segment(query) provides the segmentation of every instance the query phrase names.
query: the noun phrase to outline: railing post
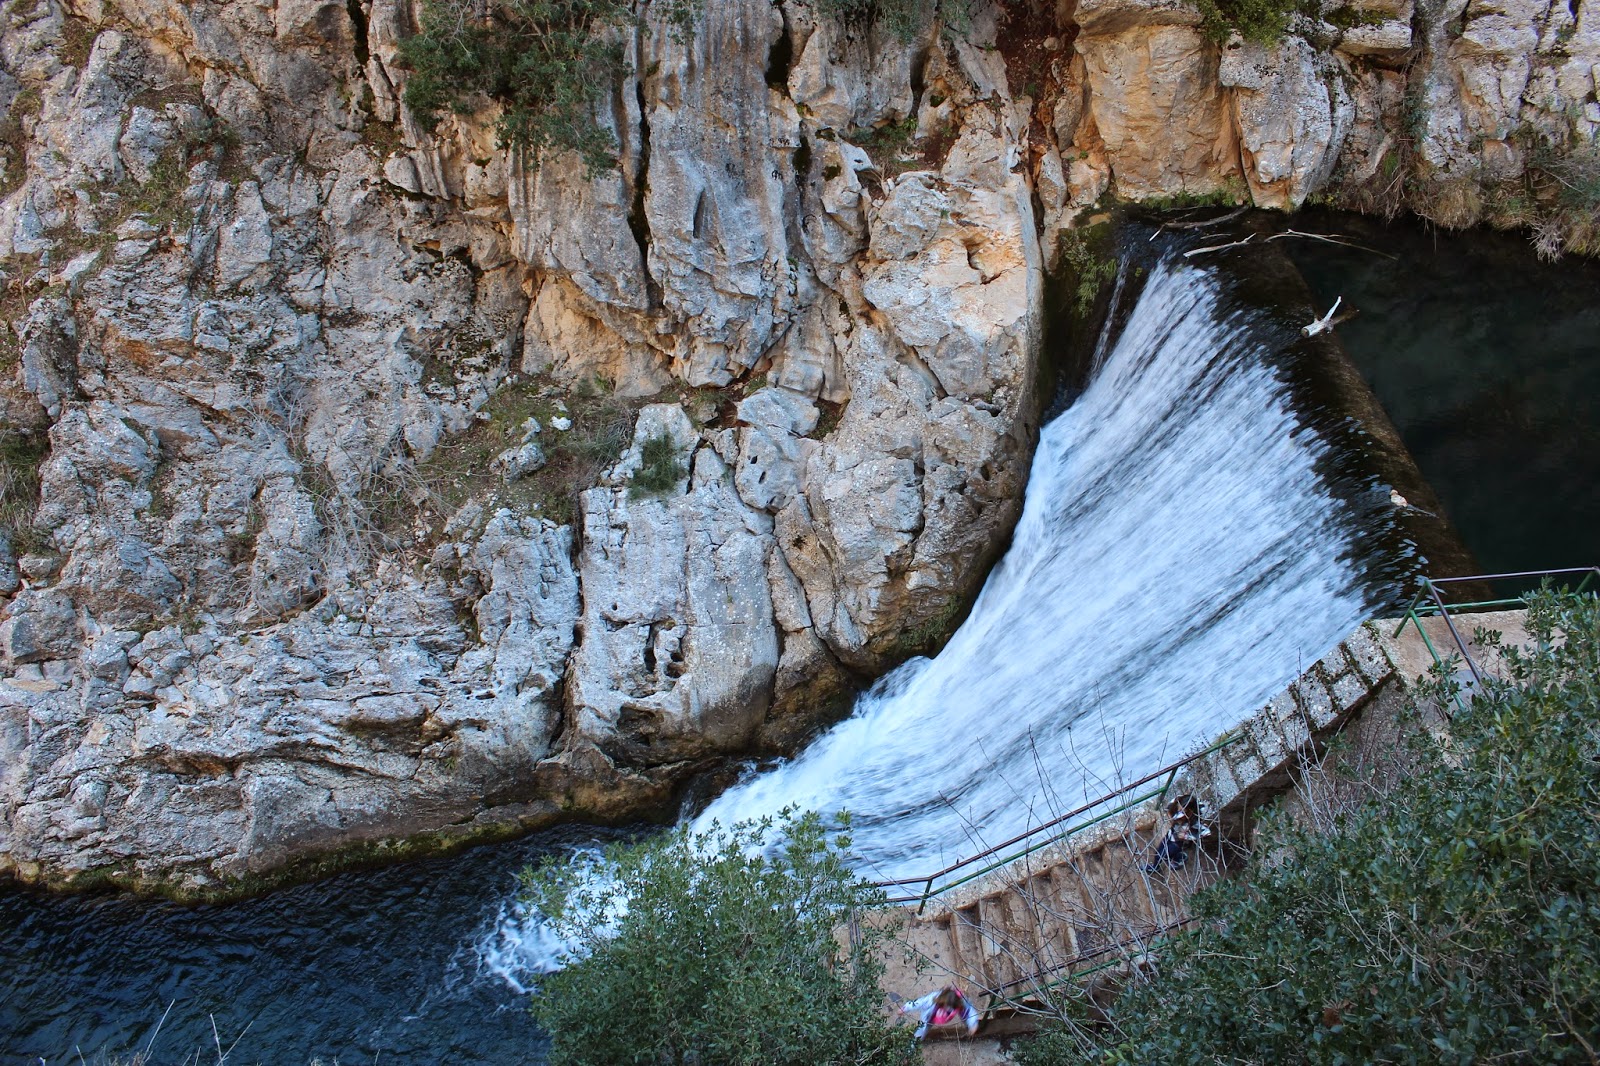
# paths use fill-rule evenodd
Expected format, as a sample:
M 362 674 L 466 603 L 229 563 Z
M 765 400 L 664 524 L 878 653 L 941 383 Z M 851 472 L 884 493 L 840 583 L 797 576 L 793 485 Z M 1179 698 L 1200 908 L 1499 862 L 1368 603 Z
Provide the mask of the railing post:
M 1431 581 L 1424 579 L 1435 603 L 1438 607 L 1454 640 L 1461 651 L 1472 675 L 1476 687 L 1482 688 L 1482 677 L 1465 643 L 1458 632 L 1436 587 Z
M 1069 837 L 1152 798 L 1165 799 L 1183 767 L 1238 740 L 1244 734 L 1232 731 L 1204 750 L 1125 785 L 1079 807 L 1026 830 L 1009 839 L 929 874 L 920 896 L 895 897 L 898 904 L 907 905 L 914 900 L 919 903 L 916 914 L 921 917 L 932 898 Z M 1583 573 L 1584 577 L 1576 589 L 1581 594 L 1600 578 L 1600 566 L 1565 570 L 1487 575 L 1434 580 L 1423 576 L 1420 587 L 1407 607 L 1393 635 L 1399 637 L 1407 623 L 1414 624 L 1434 662 L 1441 667 L 1445 663 L 1423 624 L 1424 611 L 1435 610 L 1442 616 L 1478 687 L 1484 679 L 1437 586 L 1465 581 L 1485 581 L 1531 577 L 1551 578 Z M 1086 822 L 1070 825 L 1071 821 L 1165 776 L 1165 781 L 1157 791 L 1138 796 Z M 1049 829 L 1054 833 L 1014 854 L 995 859 L 973 873 L 950 881 L 935 891 L 935 882 L 1026 841 L 1037 840 Z M 1481 608 L 1515 604 L 1517 600 L 1494 600 L 1457 606 Z M 918 877 L 876 883 L 894 887 L 916 883 Z M 1465 709 L 1459 691 L 1454 698 L 1458 709 Z M 1429 597 L 1433 604 L 1423 605 Z
M 1574 592 L 1580 595 L 1587 590 L 1591 582 L 1596 576 L 1600 576 L 1600 567 L 1590 568 L 1590 570 Z
M 1404 629 L 1405 624 L 1409 621 L 1416 625 L 1420 633 L 1421 629 L 1420 619 L 1416 615 L 1416 608 L 1422 597 L 1423 593 L 1419 590 L 1408 605 L 1393 635 L 1397 638 Z

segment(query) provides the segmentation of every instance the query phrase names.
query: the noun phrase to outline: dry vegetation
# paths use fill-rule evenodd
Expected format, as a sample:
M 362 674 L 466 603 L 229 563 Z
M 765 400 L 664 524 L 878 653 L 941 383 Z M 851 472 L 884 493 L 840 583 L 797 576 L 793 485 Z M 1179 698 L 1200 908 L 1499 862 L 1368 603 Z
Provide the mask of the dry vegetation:
M 5 431 L 0 433 L 0 534 L 9 538 L 15 553 L 19 555 L 39 550 L 46 546 L 46 535 L 35 524 L 39 502 L 41 465 L 48 452 L 48 440 L 41 434 L 28 434 Z
M 0 177 L 0 197 L 7 196 L 21 185 L 26 169 L 27 120 L 37 117 L 42 107 L 42 97 L 36 88 L 24 87 L 14 97 L 4 118 L 0 120 L 0 164 L 4 165 Z
M 571 522 L 578 516 L 577 494 L 596 483 L 603 471 L 618 459 L 631 440 L 633 422 L 639 408 L 649 401 L 619 398 L 606 381 L 590 378 L 566 393 L 542 378 L 504 388 L 492 397 L 481 413 L 488 415 L 465 432 L 443 441 L 416 470 L 421 484 L 443 513 L 453 512 L 469 499 L 494 499 L 500 504 L 561 523 Z M 544 467 L 509 483 L 491 465 L 498 454 L 522 442 L 525 424 L 531 417 L 542 427 L 537 439 L 546 457 Z M 565 414 L 572 426 L 565 432 L 553 429 L 552 420 Z

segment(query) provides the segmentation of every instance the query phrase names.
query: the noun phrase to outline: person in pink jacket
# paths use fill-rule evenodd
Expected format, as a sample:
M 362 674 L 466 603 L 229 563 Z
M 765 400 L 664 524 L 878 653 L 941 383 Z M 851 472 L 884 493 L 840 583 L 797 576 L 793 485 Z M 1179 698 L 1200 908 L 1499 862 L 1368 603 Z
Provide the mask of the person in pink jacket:
M 930 1027 L 951 1026 L 959 1021 L 964 1023 L 968 1036 L 975 1034 L 979 1023 L 979 1014 L 968 998 L 955 986 L 948 986 L 902 1005 L 900 1013 L 918 1015 L 920 1024 L 914 1035 L 914 1039 L 923 1039 Z

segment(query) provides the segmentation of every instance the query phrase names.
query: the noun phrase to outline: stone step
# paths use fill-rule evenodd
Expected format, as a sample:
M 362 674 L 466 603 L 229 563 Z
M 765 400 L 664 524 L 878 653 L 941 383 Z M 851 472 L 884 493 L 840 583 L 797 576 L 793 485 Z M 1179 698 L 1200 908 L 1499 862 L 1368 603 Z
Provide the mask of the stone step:
M 980 934 L 985 957 L 985 971 L 988 977 L 987 987 L 992 989 L 1011 984 L 1024 975 L 1019 956 L 1023 948 L 1011 927 L 1007 894 L 996 894 L 984 898 L 980 903 L 979 911 L 983 924 Z
M 982 921 L 977 903 L 952 910 L 951 934 L 956 957 L 959 961 L 956 971 L 976 985 L 986 988 L 994 986 L 987 969 L 986 956 L 982 946 Z

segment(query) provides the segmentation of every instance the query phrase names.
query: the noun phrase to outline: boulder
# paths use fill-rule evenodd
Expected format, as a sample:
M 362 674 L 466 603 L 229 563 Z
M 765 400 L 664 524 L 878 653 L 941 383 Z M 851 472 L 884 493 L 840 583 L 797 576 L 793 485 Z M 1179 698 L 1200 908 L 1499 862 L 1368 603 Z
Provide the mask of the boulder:
M 1089 24 L 1076 43 L 1084 59 L 1090 103 L 1088 110 L 1102 141 L 1117 194 L 1131 199 L 1216 192 L 1238 177 L 1237 133 L 1229 114 L 1227 95 L 1218 79 L 1218 51 L 1195 27 L 1187 5 L 1129 4 L 1127 15 Z
M 81 631 L 78 613 L 70 597 L 53 590 L 27 590 L 17 594 L 6 607 L 0 626 L 0 660 L 9 668 L 48 660 L 73 658 L 78 652 Z
M 579 562 L 583 586 L 582 635 L 574 651 L 568 681 L 573 721 L 566 747 L 592 746 L 627 768 L 649 768 L 717 753 L 735 753 L 749 747 L 769 707 L 779 652 L 765 562 L 772 549 L 771 518 L 746 506 L 729 482 L 727 465 L 712 445 L 700 442 L 682 411 L 674 405 L 658 405 L 641 413 L 629 451 L 610 474 L 619 486 L 590 489 L 583 497 L 583 548 Z M 687 457 L 693 473 L 674 490 L 644 495 L 627 486 L 646 440 L 664 433 Z
M 1236 36 L 1224 47 L 1219 69 L 1219 84 L 1234 90 L 1234 102 L 1245 165 L 1244 173 L 1256 206 L 1294 209 L 1329 180 L 1338 160 L 1354 116 L 1353 102 L 1344 86 L 1351 78 L 1349 70 L 1336 56 L 1318 52 L 1302 38 L 1291 35 L 1270 48 L 1244 41 Z

